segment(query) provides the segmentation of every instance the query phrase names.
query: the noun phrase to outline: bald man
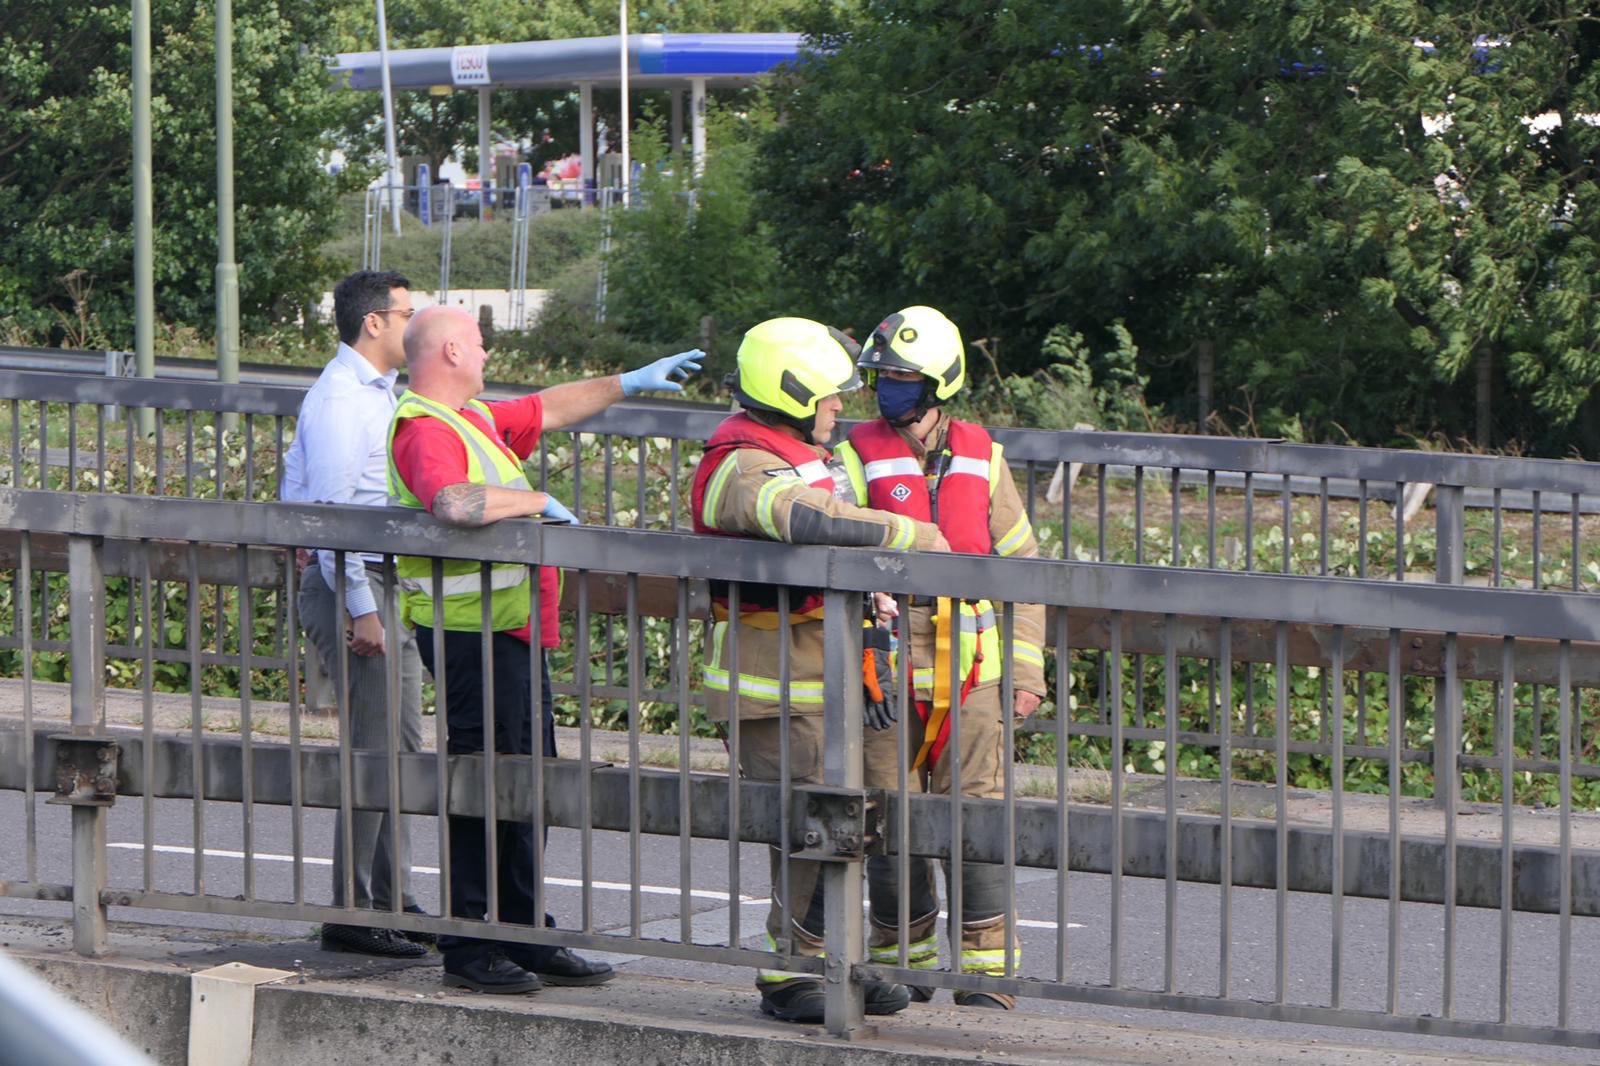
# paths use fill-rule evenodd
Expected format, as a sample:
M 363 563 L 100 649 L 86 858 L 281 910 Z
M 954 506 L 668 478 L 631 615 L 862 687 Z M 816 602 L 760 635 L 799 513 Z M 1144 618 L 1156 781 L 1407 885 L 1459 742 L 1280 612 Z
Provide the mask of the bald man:
M 682 352 L 621 375 L 564 383 L 510 402 L 479 402 L 487 356 L 477 322 L 458 308 L 434 307 L 416 313 L 403 335 L 411 388 L 399 399 L 390 434 L 389 493 L 396 504 L 425 509 L 443 522 L 473 528 L 511 517 L 538 516 L 565 523 L 578 521 L 559 500 L 530 486 L 521 468 L 544 432 L 577 424 L 623 398 L 648 390 L 681 392 L 679 381 L 700 367 L 701 351 Z M 444 561 L 445 585 L 434 589 L 431 558 L 400 557 L 396 567 L 423 662 L 436 677 L 443 665 L 449 754 L 485 751 L 483 698 L 486 684 L 492 694 L 495 751 L 511 754 L 534 753 L 531 641 L 531 576 L 527 565 L 499 564 L 491 568 L 490 600 L 493 634 L 483 634 L 483 587 L 475 561 Z M 615 975 L 609 964 L 591 962 L 562 947 L 441 936 L 445 985 L 489 993 L 530 993 L 543 985 L 599 985 Z M 499 920 L 526 925 L 554 924 L 554 918 L 533 912 L 543 847 L 528 824 L 495 824 Z M 449 817 L 451 915 L 479 920 L 487 917 L 486 836 L 482 818 Z M 558 574 L 548 566 L 539 572 L 539 639 L 542 655 L 559 642 Z M 541 669 L 542 752 L 555 755 L 553 708 L 548 669 Z M 435 599 L 443 614 L 443 664 L 434 662 Z M 482 644 L 492 642 L 493 676 L 484 678 Z

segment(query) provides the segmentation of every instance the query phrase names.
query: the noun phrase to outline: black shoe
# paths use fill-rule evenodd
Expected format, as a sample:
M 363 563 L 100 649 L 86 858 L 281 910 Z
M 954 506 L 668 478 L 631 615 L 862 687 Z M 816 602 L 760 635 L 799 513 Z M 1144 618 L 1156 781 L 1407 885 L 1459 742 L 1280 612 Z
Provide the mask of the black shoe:
M 591 986 L 608 982 L 617 975 L 611 964 L 586 960 L 563 946 L 539 961 L 528 954 L 515 948 L 507 949 L 507 955 L 514 963 L 535 974 L 545 983 L 554 986 Z
M 402 930 L 399 934 L 410 942 L 427 947 L 433 947 L 437 941 L 436 933 L 421 931 Z M 405 907 L 405 913 L 425 916 L 428 914 L 419 906 Z
M 446 960 L 442 982 L 447 986 L 463 988 L 482 993 L 501 994 L 535 993 L 543 987 L 538 977 L 514 963 L 501 952 L 493 951 L 454 964 Z
M 926 1003 L 931 1001 L 935 994 L 936 990 L 933 986 L 913 985 L 907 986 L 912 1000 L 919 1003 Z
M 783 1021 L 807 1024 L 823 1023 L 825 1014 L 825 995 L 821 981 L 813 980 L 788 981 L 770 990 L 763 990 L 760 1007 L 764 1013 Z
M 426 954 L 427 950 L 424 946 L 411 942 L 392 930 L 329 923 L 322 926 L 321 937 L 321 949 L 329 951 L 339 951 L 394 958 L 416 958 Z
M 1009 1010 L 1013 1009 L 1014 1001 L 1009 996 L 980 992 L 957 992 L 954 996 L 955 1003 L 960 1006 L 990 1009 Z
M 899 1012 L 909 1005 L 911 994 L 905 985 L 881 981 L 863 981 L 865 996 L 864 1013 L 871 1015 L 889 1015 Z

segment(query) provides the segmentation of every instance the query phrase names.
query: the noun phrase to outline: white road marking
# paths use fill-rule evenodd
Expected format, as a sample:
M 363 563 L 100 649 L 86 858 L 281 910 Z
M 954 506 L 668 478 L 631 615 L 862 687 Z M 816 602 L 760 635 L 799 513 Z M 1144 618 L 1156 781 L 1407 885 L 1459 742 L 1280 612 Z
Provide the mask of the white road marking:
M 640 885 L 639 892 L 648 895 L 681 896 L 681 890 L 671 886 Z M 1018 928 L 1056 930 L 1057 922 L 1018 918 L 1015 923 Z M 192 855 L 195 850 L 187 845 L 151 845 L 151 851 L 159 853 Z M 713 890 L 691 889 L 689 895 L 694 898 L 729 901 L 729 893 Z M 204 856 L 243 860 L 246 854 L 241 851 L 208 848 L 204 850 Z M 627 892 L 633 887 L 628 884 L 608 881 L 593 881 L 592 888 L 597 890 Z M 293 855 L 257 852 L 252 856 L 256 861 L 279 862 L 294 862 Z M 578 879 L 545 877 L 546 885 L 581 889 L 584 883 Z M 136 842 L 110 842 L 108 848 L 142 851 L 146 846 Z M 769 905 L 770 899 L 741 895 L 739 899 L 741 906 Z M 304 856 L 301 861 L 306 865 L 331 866 L 331 858 Z M 438 877 L 439 868 L 428 866 L 413 866 L 411 873 Z M 1085 927 L 1080 923 L 1068 923 L 1068 929 Z M 948 920 L 948 913 L 940 911 L 939 918 Z

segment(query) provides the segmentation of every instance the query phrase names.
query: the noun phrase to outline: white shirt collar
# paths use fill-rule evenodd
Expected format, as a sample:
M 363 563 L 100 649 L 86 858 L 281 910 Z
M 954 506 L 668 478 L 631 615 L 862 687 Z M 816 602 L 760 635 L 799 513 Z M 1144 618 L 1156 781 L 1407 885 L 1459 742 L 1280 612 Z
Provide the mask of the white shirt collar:
M 352 371 L 363 386 L 371 386 L 380 381 L 392 391 L 398 376 L 398 370 L 392 370 L 381 374 L 374 365 L 362 354 L 344 342 L 340 342 L 334 359 Z

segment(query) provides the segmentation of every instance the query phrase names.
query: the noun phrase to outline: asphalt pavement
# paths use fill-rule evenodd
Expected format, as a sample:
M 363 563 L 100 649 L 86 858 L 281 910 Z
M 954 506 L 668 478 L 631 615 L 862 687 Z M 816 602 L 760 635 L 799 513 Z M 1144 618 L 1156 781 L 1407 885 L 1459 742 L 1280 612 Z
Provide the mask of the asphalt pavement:
M 547 907 L 564 927 L 627 936 L 634 933 L 646 939 L 677 940 L 681 926 L 680 853 L 677 838 L 641 837 L 639 870 L 632 870 L 626 833 L 594 832 L 590 843 L 592 889 L 584 903 L 581 832 L 555 828 L 548 849 Z M 1494 1056 L 1508 1062 L 1595 1062 L 1593 1051 L 1422 1036 L 1029 999 L 1019 1009 L 1033 1013 L 1223 1036 L 1247 1035 Z M 744 945 L 759 948 L 769 893 L 765 848 L 746 845 L 739 851 L 739 896 L 729 901 L 729 847 L 721 841 L 696 841 L 691 849 L 690 908 L 695 941 L 725 945 L 735 920 Z M 1346 899 L 1343 934 L 1343 1007 L 1382 1011 L 1387 996 L 1389 904 L 1383 900 Z M 1556 1018 L 1558 925 L 1556 917 L 1518 913 L 1513 926 L 1511 1021 L 1551 1025 Z M 1270 890 L 1233 889 L 1231 995 L 1271 1001 L 1276 985 L 1276 897 Z M 1460 907 L 1456 940 L 1455 1017 L 1492 1020 L 1499 1017 L 1500 913 Z M 1331 900 L 1326 895 L 1289 894 L 1286 1001 L 1327 1005 L 1331 986 Z M 1111 878 L 1073 872 L 1067 880 L 1069 926 L 1064 935 L 1068 980 L 1103 985 L 1109 978 Z M 1124 987 L 1161 991 L 1165 972 L 1164 882 L 1130 877 L 1123 879 L 1122 982 Z M 1218 990 L 1220 893 L 1218 887 L 1180 883 L 1178 890 L 1176 992 L 1212 997 Z M 1443 908 L 1431 904 L 1401 906 L 1399 1014 L 1441 1014 Z M 1021 976 L 1055 979 L 1062 949 L 1056 922 L 1058 882 L 1054 871 L 1018 870 L 1016 893 L 1022 951 Z M 154 889 L 195 892 L 195 807 L 189 801 L 157 800 L 149 856 Z M 241 808 L 236 804 L 210 802 L 203 805 L 203 892 L 216 897 L 245 895 Z M 261 900 L 291 901 L 295 896 L 291 811 L 259 806 L 254 813 L 253 894 Z M 1578 918 L 1572 923 L 1573 1026 L 1600 1029 L 1600 920 Z M 142 803 L 122 798 L 110 811 L 110 886 L 144 888 L 146 855 Z M 112 907 L 111 919 L 287 938 L 310 937 L 308 923 Z M 317 904 L 330 900 L 333 812 L 306 809 L 300 826 L 305 900 Z M 40 798 L 35 809 L 37 878 L 62 882 L 69 880 L 68 812 Z M 732 966 L 643 957 L 625 947 L 607 957 L 626 972 L 653 974 L 746 986 L 749 973 Z M 21 795 L 0 792 L 0 879 L 23 879 L 29 859 Z M 438 912 L 438 846 L 432 817 L 412 820 L 414 889 L 423 908 Z M 0 898 L 0 914 L 67 916 L 66 904 Z

